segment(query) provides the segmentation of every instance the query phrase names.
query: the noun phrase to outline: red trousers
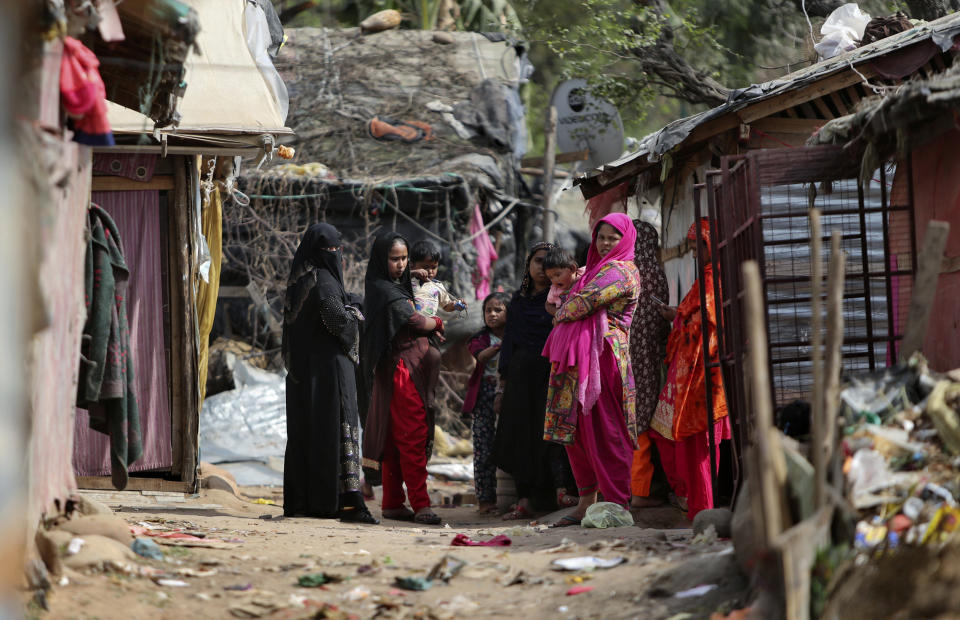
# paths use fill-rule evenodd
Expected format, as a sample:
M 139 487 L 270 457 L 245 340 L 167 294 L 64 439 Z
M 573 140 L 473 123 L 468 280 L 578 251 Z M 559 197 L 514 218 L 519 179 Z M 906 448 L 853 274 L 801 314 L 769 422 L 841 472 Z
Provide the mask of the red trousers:
M 411 507 L 415 512 L 430 506 L 430 499 L 427 492 L 426 449 L 428 430 L 426 426 L 426 411 L 422 400 L 402 358 L 396 368 L 393 380 L 393 390 L 390 408 L 390 430 L 382 458 L 383 511 L 402 508 L 406 499 L 403 486 L 405 484 Z

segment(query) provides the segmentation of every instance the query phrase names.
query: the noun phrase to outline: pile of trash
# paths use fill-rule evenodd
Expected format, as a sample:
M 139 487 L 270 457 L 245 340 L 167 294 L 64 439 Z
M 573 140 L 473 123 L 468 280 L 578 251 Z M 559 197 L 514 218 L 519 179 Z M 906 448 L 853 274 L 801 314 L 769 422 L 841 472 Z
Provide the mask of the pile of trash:
M 872 553 L 905 545 L 945 544 L 960 525 L 960 397 L 960 374 L 954 372 L 943 375 L 930 371 L 923 357 L 916 354 L 908 363 L 851 380 L 841 392 L 842 408 L 841 414 L 845 424 L 843 440 L 843 471 L 847 485 L 847 497 L 860 516 L 855 529 L 854 549 L 860 553 Z

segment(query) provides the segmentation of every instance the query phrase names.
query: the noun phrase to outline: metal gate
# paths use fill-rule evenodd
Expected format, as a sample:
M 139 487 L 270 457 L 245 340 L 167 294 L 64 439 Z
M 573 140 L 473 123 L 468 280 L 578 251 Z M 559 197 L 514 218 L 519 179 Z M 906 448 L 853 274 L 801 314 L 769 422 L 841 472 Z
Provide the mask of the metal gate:
M 911 189 L 902 204 L 890 205 L 890 166 L 881 166 L 866 185 L 859 180 L 860 159 L 835 146 L 757 150 L 746 155 L 723 157 L 720 170 L 709 174 L 703 187 L 715 250 L 711 259 L 719 276 L 720 356 L 729 408 L 733 413 L 739 448 L 752 433 L 745 379 L 745 318 L 742 312 L 741 264 L 746 260 L 757 260 L 764 288 L 772 390 L 777 407 L 799 398 L 807 401 L 812 387 L 810 315 L 810 247 L 809 208 L 816 207 L 821 210 L 824 236 L 822 261 L 827 262 L 830 234 L 838 229 L 847 258 L 843 310 L 844 317 L 843 372 L 853 374 L 894 364 L 911 294 L 916 251 Z

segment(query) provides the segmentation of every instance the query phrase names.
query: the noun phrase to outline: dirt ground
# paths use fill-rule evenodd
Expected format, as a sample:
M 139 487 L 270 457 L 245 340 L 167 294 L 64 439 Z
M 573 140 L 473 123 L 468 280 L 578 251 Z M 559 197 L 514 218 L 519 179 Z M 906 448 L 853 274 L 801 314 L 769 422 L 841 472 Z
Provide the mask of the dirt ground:
M 217 547 L 163 545 L 164 561 L 138 559 L 133 569 L 156 574 L 141 576 L 116 572 L 67 572 L 69 584 L 55 585 L 48 595 L 49 612 L 30 603 L 27 616 L 32 618 L 123 619 L 248 618 L 452 618 L 456 617 L 693 619 L 742 607 L 746 585 L 735 564 L 730 541 L 696 542 L 682 515 L 672 508 L 656 508 L 635 512 L 636 526 L 611 529 L 560 528 L 556 529 L 523 528 L 526 523 L 479 515 L 471 505 L 437 509 L 445 524 L 432 528 L 389 520 L 378 526 L 358 526 L 327 520 L 283 518 L 281 507 L 241 500 L 224 491 L 210 490 L 172 507 L 113 506 L 116 514 L 130 524 L 162 531 L 181 530 L 200 535 Z M 398 577 L 424 577 L 448 555 L 466 564 L 447 584 L 437 580 L 428 591 L 406 591 L 394 584 Z M 561 572 L 550 568 L 554 559 L 578 557 L 625 558 L 626 562 L 612 568 L 585 572 Z M 505 533 L 513 543 L 507 547 L 452 547 L 451 542 L 458 532 L 480 541 Z M 323 572 L 335 582 L 312 588 L 298 587 L 299 577 Z M 283 503 L 278 490 L 243 488 L 243 494 Z M 705 594 L 676 597 L 687 589 L 716 585 Z M 583 585 L 594 588 L 578 595 L 569 591 Z M 551 523 L 557 515 L 544 515 L 536 523 Z M 160 585 L 162 577 L 185 585 Z M 378 504 L 370 503 L 374 513 L 379 516 Z

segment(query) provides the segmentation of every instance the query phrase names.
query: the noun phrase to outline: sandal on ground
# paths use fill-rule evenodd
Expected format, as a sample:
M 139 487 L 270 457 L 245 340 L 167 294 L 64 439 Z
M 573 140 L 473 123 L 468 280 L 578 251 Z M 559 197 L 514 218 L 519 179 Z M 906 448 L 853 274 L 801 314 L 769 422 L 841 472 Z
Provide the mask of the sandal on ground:
M 564 515 L 557 521 L 550 525 L 551 528 L 559 528 L 566 527 L 577 526 L 581 525 L 581 519 L 568 515 Z
M 344 523 L 356 523 L 373 525 L 377 525 L 381 522 L 373 516 L 367 508 L 361 508 L 345 509 L 340 511 L 339 520 Z
M 427 508 L 422 510 L 415 515 L 413 519 L 414 523 L 429 525 L 439 525 L 442 521 L 441 517 L 433 512 L 431 509 Z
M 502 520 L 520 520 L 531 519 L 534 517 L 533 513 L 522 506 L 518 505 L 513 509 L 502 516 Z
M 395 509 L 383 509 L 382 514 L 383 518 L 392 520 L 407 521 L 414 521 L 415 513 L 411 510 L 405 507 Z
M 579 497 L 568 494 L 565 490 L 557 491 L 557 506 L 560 508 L 571 508 L 575 506 L 579 503 Z

